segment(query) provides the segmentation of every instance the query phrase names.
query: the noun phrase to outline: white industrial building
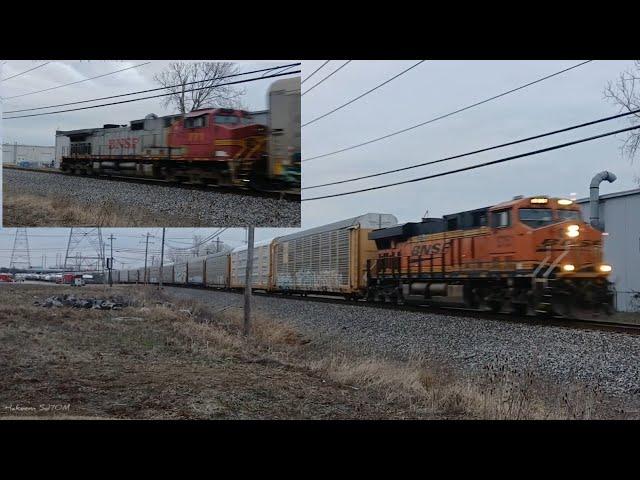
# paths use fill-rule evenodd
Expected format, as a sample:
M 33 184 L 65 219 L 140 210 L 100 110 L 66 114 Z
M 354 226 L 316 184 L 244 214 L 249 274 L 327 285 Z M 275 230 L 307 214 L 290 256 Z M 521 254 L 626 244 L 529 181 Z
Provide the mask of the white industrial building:
M 54 160 L 55 156 L 55 146 L 42 146 L 24 145 L 16 143 L 3 143 L 2 148 L 2 160 L 3 164 L 19 165 L 37 167 L 50 166 Z
M 616 309 L 620 311 L 640 311 L 640 188 L 597 196 L 597 188 L 595 192 L 599 207 L 596 214 L 599 218 L 600 227 L 605 234 L 604 239 L 604 253 L 605 261 L 613 267 L 610 279 L 615 284 L 616 294 Z M 589 198 L 576 200 L 581 207 L 584 220 L 593 218 Z

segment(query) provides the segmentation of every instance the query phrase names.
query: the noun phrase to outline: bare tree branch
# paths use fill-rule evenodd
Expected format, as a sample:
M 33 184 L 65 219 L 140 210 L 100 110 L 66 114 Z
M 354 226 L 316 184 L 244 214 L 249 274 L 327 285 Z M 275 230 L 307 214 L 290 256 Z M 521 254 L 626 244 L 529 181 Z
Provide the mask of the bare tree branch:
M 635 68 L 622 72 L 616 82 L 609 82 L 604 91 L 604 97 L 609 101 L 619 106 L 619 112 L 636 110 L 640 108 L 640 59 L 633 62 Z M 622 155 L 627 157 L 632 164 L 640 148 L 640 132 L 636 131 L 629 131 L 620 148 Z M 636 113 L 627 117 L 630 124 L 633 126 L 640 124 L 640 114 Z M 640 177 L 636 176 L 635 181 L 640 185 Z
M 243 89 L 228 85 L 220 85 L 222 77 L 239 73 L 239 68 L 235 64 L 228 62 L 196 62 L 192 63 L 180 62 L 172 62 L 166 70 L 154 76 L 154 80 L 167 89 L 171 95 L 163 98 L 162 103 L 164 107 L 172 107 L 182 114 L 204 108 L 240 108 L 242 104 L 241 98 L 247 91 Z M 191 82 L 198 82 L 187 86 L 186 84 Z M 186 92 L 195 89 L 201 90 Z

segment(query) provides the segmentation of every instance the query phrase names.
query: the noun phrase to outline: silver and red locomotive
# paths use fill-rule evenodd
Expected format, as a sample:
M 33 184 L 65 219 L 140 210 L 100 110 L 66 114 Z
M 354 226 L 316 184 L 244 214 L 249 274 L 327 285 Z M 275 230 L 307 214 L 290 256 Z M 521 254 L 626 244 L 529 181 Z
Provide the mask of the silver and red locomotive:
M 128 125 L 107 124 L 100 128 L 56 132 L 56 155 L 61 171 L 82 175 L 114 175 L 144 177 L 225 186 L 254 186 L 259 189 L 299 193 L 300 185 L 301 142 L 300 137 L 300 78 L 291 78 L 274 81 L 269 90 L 269 112 L 267 121 L 256 120 L 249 112 L 243 110 L 216 108 L 196 110 L 183 115 L 171 115 L 160 117 L 150 113 L 143 119 L 131 121 Z

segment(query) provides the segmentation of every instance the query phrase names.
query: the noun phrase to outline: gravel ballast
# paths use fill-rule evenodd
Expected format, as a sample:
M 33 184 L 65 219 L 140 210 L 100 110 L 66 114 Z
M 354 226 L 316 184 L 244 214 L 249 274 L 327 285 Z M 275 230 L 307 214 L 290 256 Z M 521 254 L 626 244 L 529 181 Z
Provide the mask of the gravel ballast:
M 134 226 L 178 226 L 242 227 L 249 225 L 260 227 L 300 227 L 300 202 L 238 193 L 198 190 L 160 185 L 142 184 L 120 181 L 7 169 L 3 169 L 3 179 L 5 195 L 22 194 L 53 198 L 63 198 L 71 203 L 81 206 L 91 206 L 112 205 L 123 212 L 141 210 L 149 213 L 148 218 L 142 224 Z M 124 225 L 102 225 L 115 227 L 122 226 L 133 226 L 128 223 Z M 10 219 L 5 218 L 5 226 L 14 226 L 9 223 Z
M 340 305 L 271 297 L 254 296 L 255 311 L 263 313 L 273 320 L 288 323 L 318 341 L 325 342 L 335 350 L 346 349 L 365 355 L 371 355 L 400 360 L 421 357 L 460 369 L 463 373 L 472 375 L 480 373 L 488 365 L 503 365 L 507 368 L 519 371 L 531 371 L 554 382 L 595 387 L 612 396 L 638 400 L 640 389 L 640 336 L 620 333 L 504 322 L 438 314 L 395 311 L 346 304 Z M 220 308 L 243 305 L 243 296 L 234 293 L 180 288 L 166 288 L 169 294 L 185 298 L 194 298 Z

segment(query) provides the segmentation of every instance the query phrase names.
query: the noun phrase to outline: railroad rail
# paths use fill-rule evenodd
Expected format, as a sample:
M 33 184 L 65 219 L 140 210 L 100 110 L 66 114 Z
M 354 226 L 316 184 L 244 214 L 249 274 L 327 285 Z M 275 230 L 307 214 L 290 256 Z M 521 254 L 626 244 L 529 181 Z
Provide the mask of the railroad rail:
M 253 188 L 248 185 L 245 187 L 237 187 L 219 186 L 211 184 L 198 184 L 186 182 L 175 182 L 166 180 L 133 176 L 119 175 L 76 175 L 52 169 L 21 167 L 10 165 L 3 165 L 3 168 L 11 170 L 61 175 L 82 178 L 90 178 L 127 183 L 132 183 L 154 185 L 159 185 L 167 187 L 193 190 L 210 191 L 238 195 L 268 198 L 273 198 L 296 202 L 300 202 L 300 194 L 281 192 L 274 192 Z
M 347 300 L 341 297 L 312 295 L 288 295 L 280 293 L 259 292 L 255 291 L 251 294 L 258 296 L 319 303 L 326 303 L 340 305 L 347 305 L 387 310 L 420 313 L 427 313 L 459 317 L 476 318 L 485 320 L 521 324 L 547 326 L 576 329 L 603 331 L 640 335 L 640 324 L 635 324 L 573 318 L 559 317 L 517 316 L 506 313 L 497 313 L 457 307 L 453 307 L 426 305 L 399 305 L 388 303 L 373 303 L 362 300 Z M 197 285 L 166 284 L 175 288 L 213 290 L 230 293 L 241 294 L 241 290 L 225 290 Z

